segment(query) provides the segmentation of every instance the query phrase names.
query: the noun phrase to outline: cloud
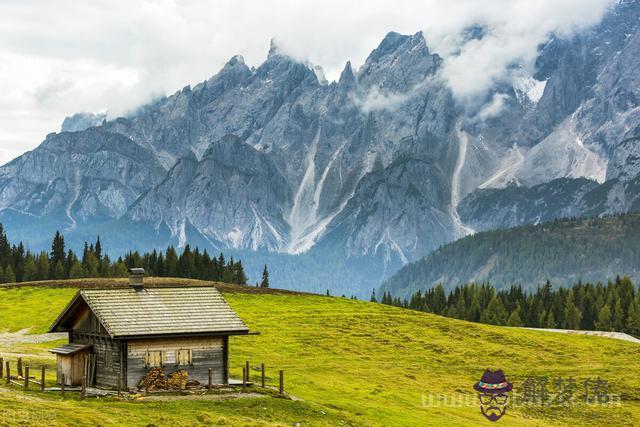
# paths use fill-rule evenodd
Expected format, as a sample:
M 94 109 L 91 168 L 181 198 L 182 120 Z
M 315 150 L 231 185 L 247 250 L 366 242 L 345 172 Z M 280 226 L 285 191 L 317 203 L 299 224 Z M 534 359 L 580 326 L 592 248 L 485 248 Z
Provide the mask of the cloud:
M 484 30 L 483 37 L 469 40 L 463 40 L 464 32 L 457 32 L 452 27 L 450 33 L 443 33 L 437 28 L 431 32 L 434 47 L 445 59 L 442 74 L 451 87 L 457 99 L 463 103 L 474 102 L 485 99 L 488 91 L 503 81 L 510 79 L 510 66 L 517 64 L 532 73 L 539 45 L 547 40 L 553 35 L 566 36 L 599 22 L 608 7 L 614 4 L 613 0 L 512 0 L 508 1 L 476 2 L 474 7 L 465 2 L 458 3 L 458 7 L 468 7 L 468 12 L 458 24 L 461 28 L 468 28 L 474 24 L 480 24 Z
M 56 76 L 42 85 L 37 87 L 34 92 L 33 95 L 37 102 L 42 103 L 46 103 L 64 96 L 73 87 L 73 82 L 71 79 L 60 76 Z
M 490 101 L 484 105 L 482 107 L 477 116 L 480 120 L 486 120 L 498 116 L 502 111 L 505 105 L 505 101 L 508 99 L 508 95 L 499 93 L 495 93 L 492 97 Z
M 374 87 L 363 97 L 356 98 L 353 100 L 364 113 L 368 113 L 372 111 L 383 110 L 388 110 L 392 111 L 398 108 L 410 98 L 413 92 L 405 93 L 383 93 L 378 87 Z
M 358 2 L 331 0 L 320 2 L 289 0 L 188 0 L 95 0 L 90 2 L 34 0 L 0 2 L 0 118 L 0 149 L 22 151 L 35 147 L 47 133 L 57 130 L 65 116 L 80 111 L 108 111 L 119 115 L 161 94 L 170 94 L 188 84 L 195 84 L 212 76 L 235 54 L 242 54 L 249 65 L 259 65 L 266 57 L 271 39 L 275 37 L 286 53 L 298 59 L 321 65 L 328 80 L 336 80 L 347 59 L 357 68 L 390 30 L 410 34 L 423 30 L 430 48 L 445 58 L 443 75 L 460 101 L 481 98 L 495 84 L 505 78 L 505 69 L 515 61 L 530 66 L 535 56 L 536 46 L 553 32 L 567 34 L 598 21 L 612 0 L 442 0 L 368 1 L 365 8 Z M 371 94 L 368 103 L 370 108 L 400 102 L 394 94 Z M 481 40 L 465 41 L 464 30 L 474 24 L 481 25 L 486 34 Z

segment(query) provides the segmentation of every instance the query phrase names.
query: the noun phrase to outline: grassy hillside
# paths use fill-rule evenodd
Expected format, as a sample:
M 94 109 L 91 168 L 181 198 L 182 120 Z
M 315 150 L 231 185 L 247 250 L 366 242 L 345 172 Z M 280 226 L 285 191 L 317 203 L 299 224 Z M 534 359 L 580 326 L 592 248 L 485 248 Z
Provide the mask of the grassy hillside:
M 407 298 L 415 292 L 442 283 L 448 289 L 471 282 L 489 282 L 499 289 L 514 284 L 521 284 L 526 289 L 531 290 L 548 280 L 555 284 L 569 285 L 579 280 L 595 282 L 604 281 L 617 275 L 626 275 L 636 283 L 640 277 L 640 214 L 627 214 L 610 218 L 574 220 L 560 220 L 547 223 L 479 233 L 446 245 L 418 261 L 404 267 L 382 285 L 381 291 L 389 291 L 395 296 Z
M 520 406 L 509 409 L 502 423 L 506 425 L 625 425 L 640 424 L 640 379 L 633 372 L 640 373 L 640 345 L 604 338 L 566 335 L 474 324 L 418 312 L 354 300 L 226 285 L 222 290 L 227 299 L 249 326 L 261 335 L 231 338 L 231 376 L 239 377 L 244 360 L 266 363 L 269 380 L 275 384 L 277 369 L 285 369 L 287 390 L 302 401 L 258 397 L 222 401 L 120 402 L 108 399 L 80 401 L 70 398 L 62 402 L 59 395 L 25 392 L 0 384 L 0 423 L 37 422 L 42 425 L 84 424 L 175 425 L 198 425 L 210 423 L 220 425 L 292 425 L 299 421 L 303 425 L 491 425 L 481 417 L 472 385 L 487 367 L 503 368 L 517 391 L 528 376 L 573 377 L 579 384 L 583 379 L 600 377 L 609 380 L 610 391 L 622 396 L 622 403 L 613 405 L 586 405 L 582 403 L 564 407 Z M 28 327 L 34 333 L 43 332 L 75 292 L 73 287 L 48 288 L 41 285 L 0 288 L 0 328 L 14 333 Z M 52 367 L 55 360 L 45 350 L 56 344 L 7 344 L 0 338 L 0 356 L 12 360 L 19 354 L 30 361 L 44 361 Z

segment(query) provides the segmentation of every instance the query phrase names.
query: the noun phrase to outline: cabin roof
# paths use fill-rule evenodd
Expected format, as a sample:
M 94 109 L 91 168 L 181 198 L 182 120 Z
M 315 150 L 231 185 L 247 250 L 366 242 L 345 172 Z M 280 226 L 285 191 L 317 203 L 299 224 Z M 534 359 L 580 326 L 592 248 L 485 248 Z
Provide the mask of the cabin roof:
M 197 334 L 218 334 L 223 335 L 246 334 L 250 331 L 237 314 L 224 299 L 215 287 L 168 287 L 158 288 L 86 289 L 80 290 L 51 326 L 50 332 L 62 332 L 71 330 L 72 322 L 81 311 L 83 305 L 88 306 L 112 338 L 126 338 L 166 335 Z
M 89 348 L 94 346 L 90 344 L 86 344 L 70 343 L 71 344 L 66 344 L 56 348 L 49 350 L 51 353 L 63 355 L 70 355 Z

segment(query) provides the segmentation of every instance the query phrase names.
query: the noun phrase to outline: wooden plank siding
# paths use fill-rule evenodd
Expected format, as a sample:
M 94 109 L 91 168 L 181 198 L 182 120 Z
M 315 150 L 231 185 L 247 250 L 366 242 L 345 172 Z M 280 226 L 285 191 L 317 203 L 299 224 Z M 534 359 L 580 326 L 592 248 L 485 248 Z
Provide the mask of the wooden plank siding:
M 108 333 L 93 312 L 87 306 L 73 323 L 73 329 L 70 333 L 69 343 L 80 343 L 93 345 L 92 353 L 96 355 L 95 382 L 101 386 L 116 387 L 118 374 L 122 372 L 121 357 L 122 343 L 118 340 L 111 339 Z
M 183 338 L 167 338 L 140 340 L 132 340 L 127 342 L 126 373 L 127 371 L 126 381 L 128 387 L 135 387 L 151 367 L 146 362 L 155 360 L 157 352 L 162 352 L 162 366 L 166 375 L 181 369 L 188 371 L 188 378 L 198 381 L 203 384 L 208 384 L 208 368 L 213 369 L 213 384 L 224 384 L 226 380 L 227 365 L 225 360 L 226 350 L 226 337 L 185 337 Z M 177 364 L 176 356 L 180 350 L 191 350 L 191 363 L 184 365 Z M 147 360 L 150 353 L 152 353 L 151 360 Z
M 93 345 L 92 353 L 96 355 L 96 365 L 95 376 L 96 384 L 101 386 L 116 387 L 118 374 L 122 372 L 121 356 L 122 346 L 122 342 L 118 340 L 114 340 L 110 338 L 86 334 L 77 333 L 74 331 L 70 336 L 70 342 L 77 343 L 89 344 Z
M 57 379 L 57 383 L 61 384 L 64 375 L 65 385 L 70 386 L 76 386 L 81 384 L 84 368 L 84 357 L 87 353 L 86 349 L 85 351 L 81 351 L 68 355 L 56 355 L 57 361 L 57 368 L 56 373 Z
M 94 334 L 108 337 L 110 336 L 106 330 L 102 325 L 96 315 L 86 306 L 78 318 L 74 320 L 72 328 L 74 332 L 81 333 Z

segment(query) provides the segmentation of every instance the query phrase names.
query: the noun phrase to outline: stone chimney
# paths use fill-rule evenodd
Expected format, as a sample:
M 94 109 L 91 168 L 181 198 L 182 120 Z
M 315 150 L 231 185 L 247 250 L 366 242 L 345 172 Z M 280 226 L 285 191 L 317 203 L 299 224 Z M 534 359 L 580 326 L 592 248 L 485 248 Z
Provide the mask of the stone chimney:
M 142 290 L 144 287 L 144 282 L 145 270 L 142 268 L 131 268 L 128 270 L 129 278 L 129 286 L 136 290 Z

